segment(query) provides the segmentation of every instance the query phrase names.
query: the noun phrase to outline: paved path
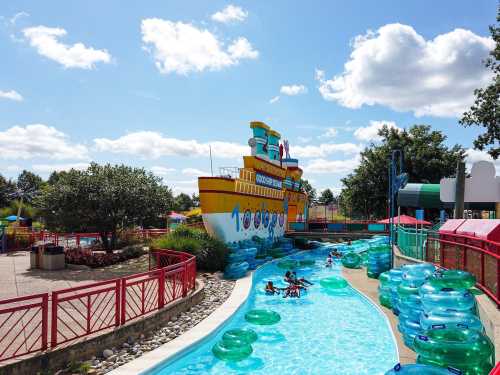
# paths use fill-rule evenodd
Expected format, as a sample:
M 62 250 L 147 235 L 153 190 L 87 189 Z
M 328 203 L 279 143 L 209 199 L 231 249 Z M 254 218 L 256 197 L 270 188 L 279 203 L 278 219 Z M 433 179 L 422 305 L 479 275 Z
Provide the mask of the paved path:
M 148 271 L 148 259 L 147 255 L 115 265 L 106 267 L 87 270 L 75 270 L 67 269 L 55 271 L 35 270 L 30 270 L 30 256 L 28 252 L 15 252 L 7 254 L 0 254 L 0 300 L 14 297 L 47 292 L 88 284 L 96 281 L 113 279 L 131 274 Z
M 352 286 L 370 298 L 385 314 L 388 318 L 398 345 L 399 357 L 401 364 L 411 364 L 416 362 L 416 353 L 409 349 L 404 343 L 401 335 L 397 328 L 398 318 L 393 314 L 391 310 L 381 305 L 380 304 L 378 298 L 378 287 L 379 283 L 377 279 L 372 279 L 367 277 L 365 268 L 359 269 L 350 269 L 343 267 L 342 269 L 343 275 L 349 282 Z

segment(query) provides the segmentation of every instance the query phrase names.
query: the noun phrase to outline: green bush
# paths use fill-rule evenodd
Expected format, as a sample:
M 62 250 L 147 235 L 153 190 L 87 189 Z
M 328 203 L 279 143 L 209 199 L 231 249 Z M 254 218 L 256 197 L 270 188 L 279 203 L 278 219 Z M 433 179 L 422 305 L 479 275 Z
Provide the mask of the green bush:
M 180 226 L 172 232 L 164 236 L 158 238 L 153 241 L 152 246 L 154 248 L 168 249 L 187 252 L 196 256 L 197 267 L 202 270 L 210 272 L 222 271 L 226 265 L 226 260 L 229 250 L 223 242 L 211 236 L 202 230 L 190 228 L 185 226 Z
M 133 258 L 137 258 L 144 254 L 145 253 L 142 245 L 131 245 L 122 249 L 122 254 L 125 258 L 129 259 Z

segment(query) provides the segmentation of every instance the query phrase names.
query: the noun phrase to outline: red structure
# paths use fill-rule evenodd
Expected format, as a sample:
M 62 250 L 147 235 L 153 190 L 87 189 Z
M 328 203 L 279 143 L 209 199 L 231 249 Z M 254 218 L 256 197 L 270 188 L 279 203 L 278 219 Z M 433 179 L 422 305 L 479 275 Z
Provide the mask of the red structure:
M 185 296 L 195 288 L 196 270 L 196 258 L 191 254 L 167 250 L 153 250 L 154 262 L 150 263 L 150 271 L 117 279 L 104 281 L 47 293 L 14 298 L 0 301 L 0 362 L 36 352 L 47 350 L 49 341 L 51 348 L 108 329 L 118 327 L 132 320 L 160 309 L 172 302 Z

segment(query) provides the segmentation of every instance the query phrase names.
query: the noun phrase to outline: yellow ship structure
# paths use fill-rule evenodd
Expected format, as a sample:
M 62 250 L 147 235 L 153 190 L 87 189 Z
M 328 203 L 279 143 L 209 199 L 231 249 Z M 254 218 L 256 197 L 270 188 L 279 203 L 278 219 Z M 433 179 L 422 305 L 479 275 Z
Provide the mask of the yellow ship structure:
M 251 239 L 255 236 L 272 240 L 283 236 L 290 222 L 301 222 L 307 219 L 307 196 L 302 190 L 301 181 L 302 171 L 298 165 L 298 160 L 290 157 L 286 140 L 280 145 L 281 135 L 262 122 L 251 122 L 250 127 L 253 132 L 253 137 L 249 141 L 251 156 L 243 156 L 244 167 L 231 169 L 226 168 L 221 170 L 221 175 L 216 177 L 199 177 L 198 181 L 200 201 L 204 225 L 208 232 L 225 242 L 231 242 Z

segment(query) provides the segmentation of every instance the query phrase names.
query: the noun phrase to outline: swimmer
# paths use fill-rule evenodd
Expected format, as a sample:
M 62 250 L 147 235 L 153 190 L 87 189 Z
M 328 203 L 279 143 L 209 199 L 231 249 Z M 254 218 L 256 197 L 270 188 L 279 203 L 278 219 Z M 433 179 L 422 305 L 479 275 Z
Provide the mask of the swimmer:
M 334 248 L 330 253 L 330 255 L 334 258 L 340 258 L 341 256 L 341 252 L 340 254 L 336 248 Z
M 268 282 L 266 285 L 265 290 L 266 294 L 271 295 L 278 294 L 279 296 L 280 292 L 280 289 L 274 286 L 272 281 L 268 281 Z
M 332 267 L 333 259 L 331 254 L 328 254 L 326 261 L 325 267 Z
M 291 271 L 287 271 L 284 277 L 284 281 L 287 283 L 292 284 L 294 283 L 294 280 L 293 275 Z
M 314 284 L 304 278 L 302 278 L 298 279 L 295 271 L 291 274 L 293 274 L 294 282 L 295 284 L 304 287 L 306 290 L 305 284 L 312 285 Z

